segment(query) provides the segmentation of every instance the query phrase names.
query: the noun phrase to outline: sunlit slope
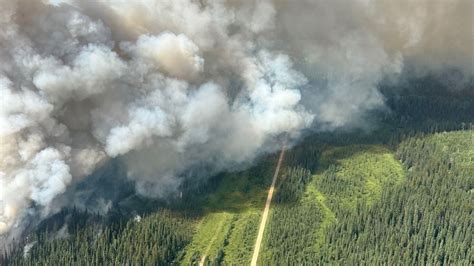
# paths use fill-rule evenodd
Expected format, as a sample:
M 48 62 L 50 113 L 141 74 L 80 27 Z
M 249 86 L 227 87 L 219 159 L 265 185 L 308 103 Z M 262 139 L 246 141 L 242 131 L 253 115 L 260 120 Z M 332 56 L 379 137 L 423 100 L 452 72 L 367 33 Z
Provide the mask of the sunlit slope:
M 370 204 L 379 199 L 383 188 L 389 186 L 398 184 L 404 180 L 404 175 L 403 168 L 400 162 L 396 160 L 392 152 L 381 146 L 369 146 L 355 145 L 357 146 L 340 147 L 329 149 L 323 152 L 322 157 L 322 161 L 320 173 L 316 175 L 309 188 L 318 191 L 326 198 L 326 202 L 332 209 L 353 210 L 360 204 Z
M 310 141 L 288 151 L 276 189 L 258 263 L 262 265 L 427 265 L 471 265 L 474 258 L 472 226 L 474 222 L 474 130 L 429 134 L 401 134 L 390 149 L 381 145 L 333 145 Z M 246 265 L 250 263 L 262 211 L 276 161 L 273 155 L 249 170 L 225 174 L 211 181 L 204 192 L 184 201 L 182 205 L 166 210 L 161 209 L 138 220 L 100 225 L 88 221 L 92 219 L 87 213 L 82 220 L 65 212 L 65 218 L 76 222 L 59 238 L 57 233 L 38 233 L 30 237 L 31 248 L 27 256 L 23 257 L 23 249 L 13 253 L 9 260 L 13 265 L 80 265 L 99 263 L 177 265 Z
M 326 264 L 350 264 L 357 263 L 374 265 L 387 264 L 395 265 L 418 264 L 450 264 L 469 265 L 474 257 L 472 226 L 474 222 L 474 134 L 472 130 L 405 137 L 394 153 L 381 146 L 360 146 L 356 145 L 324 149 L 321 155 L 319 170 L 305 182 L 302 174 L 290 175 L 281 185 L 280 192 L 302 190 L 285 188 L 289 186 L 294 187 L 306 182 L 306 189 L 298 196 L 283 196 L 288 200 L 280 202 L 273 207 L 269 228 L 265 237 L 264 255 L 259 264 L 272 265 L 293 263 Z M 289 180 L 298 180 L 301 182 L 286 182 Z
M 246 171 L 235 173 L 230 173 L 223 176 L 217 187 L 216 191 L 206 196 L 201 200 L 200 205 L 204 210 L 204 214 L 197 226 L 191 242 L 184 250 L 184 256 L 180 265 L 207 264 L 245 265 L 250 264 L 251 257 L 256 237 L 262 209 L 265 201 L 268 186 L 271 181 L 271 171 L 277 161 L 273 157 L 262 162 L 259 166 Z
M 329 226 L 337 222 L 339 213 L 356 211 L 358 205 L 371 205 L 374 201 L 379 200 L 384 187 L 400 184 L 404 179 L 403 167 L 394 157 L 391 151 L 381 146 L 350 146 L 329 148 L 323 151 L 320 161 L 320 169 L 313 177 L 306 170 L 296 168 L 288 169 L 280 187 L 277 198 L 277 203 L 273 208 L 269 226 L 265 239 L 264 255 L 261 260 L 260 264 L 289 263 L 317 262 L 317 248 L 325 243 L 325 232 Z M 308 183 L 304 189 L 293 189 L 299 187 L 302 183 Z M 288 195 L 293 193 L 302 195 Z

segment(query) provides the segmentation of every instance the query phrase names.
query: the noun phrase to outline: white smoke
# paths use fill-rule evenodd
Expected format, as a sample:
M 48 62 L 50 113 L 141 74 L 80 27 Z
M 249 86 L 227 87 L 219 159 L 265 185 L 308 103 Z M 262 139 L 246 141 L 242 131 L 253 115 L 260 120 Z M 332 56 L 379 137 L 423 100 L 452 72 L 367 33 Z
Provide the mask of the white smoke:
M 328 129 L 366 124 L 363 118 L 366 111 L 384 106 L 384 99 L 377 89 L 378 83 L 385 77 L 397 77 L 405 65 L 410 65 L 411 69 L 421 75 L 453 67 L 461 70 L 465 76 L 470 77 L 474 74 L 474 2 L 470 0 L 370 0 L 303 0 L 295 1 L 275 0 L 277 13 L 275 19 L 276 40 L 274 47 L 284 49 L 299 65 L 299 69 L 312 81 L 312 85 L 308 90 L 303 92 L 304 105 L 316 115 L 315 119 L 319 126 Z
M 82 180 L 110 158 L 121 157 L 126 164 L 129 178 L 135 181 L 137 192 L 147 196 L 164 197 L 177 188 L 190 170 L 204 168 L 208 174 L 251 162 L 260 154 L 276 149 L 275 143 L 282 134 L 294 140 L 303 129 L 313 126 L 330 129 L 360 123 L 364 112 L 384 106 L 384 99 L 377 89 L 378 84 L 385 76 L 397 76 L 405 62 L 414 62 L 418 69 L 427 71 L 448 66 L 459 67 L 469 75 L 473 74 L 472 55 L 472 3 L 468 0 L 432 1 L 366 1 L 281 0 L 245 1 L 150 0 L 130 1 L 0 0 L 0 188 L 0 202 L 4 204 L 0 218 L 0 232 L 7 239 L 17 238 L 32 216 L 42 219 L 58 211 L 67 202 L 56 200 L 72 185 Z

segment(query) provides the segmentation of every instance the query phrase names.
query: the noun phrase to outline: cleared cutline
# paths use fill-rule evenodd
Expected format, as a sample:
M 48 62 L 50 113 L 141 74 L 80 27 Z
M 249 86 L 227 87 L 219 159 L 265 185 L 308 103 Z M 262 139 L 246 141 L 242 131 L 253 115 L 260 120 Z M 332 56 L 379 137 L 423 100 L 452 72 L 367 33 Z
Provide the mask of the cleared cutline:
M 276 182 L 280 168 L 281 165 L 283 160 L 285 150 L 285 146 L 284 144 L 281 150 L 276 168 L 273 176 L 272 183 L 269 190 L 264 210 L 263 209 L 262 219 L 260 224 L 256 242 L 255 245 L 251 263 L 251 266 L 256 266 L 259 254 L 265 228 L 271 203 Z
M 200 263 L 199 261 L 199 266 L 204 266 L 205 260 L 206 262 L 207 255 L 210 251 L 210 250 L 218 235 L 218 233 L 222 228 L 224 224 L 224 220 L 222 220 L 219 224 L 219 226 L 216 232 L 216 233 L 211 240 L 206 249 L 205 252 L 201 258 Z

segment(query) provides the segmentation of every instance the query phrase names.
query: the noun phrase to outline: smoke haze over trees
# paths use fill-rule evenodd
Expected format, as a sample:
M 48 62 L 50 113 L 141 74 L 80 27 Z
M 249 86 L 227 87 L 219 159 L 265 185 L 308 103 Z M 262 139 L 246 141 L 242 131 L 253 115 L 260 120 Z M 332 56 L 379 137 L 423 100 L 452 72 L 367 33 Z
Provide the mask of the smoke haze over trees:
M 192 178 L 196 181 L 217 172 L 245 167 L 261 154 L 274 151 L 280 137 L 284 135 L 295 142 L 304 130 L 334 130 L 340 128 L 369 126 L 366 115 L 370 111 L 387 109 L 384 97 L 377 87 L 383 81 L 391 82 L 402 79 L 407 71 L 416 76 L 455 70 L 457 79 L 445 81 L 454 89 L 472 85 L 473 63 L 473 2 L 468 0 L 430 1 L 373 1 L 367 0 L 337 1 L 235 1 L 152 0 L 134 1 L 0 0 L 0 202 L 4 205 L 0 219 L 0 234 L 7 240 L 18 237 L 25 228 L 73 204 L 80 195 L 73 188 L 115 157 L 124 163 L 127 178 L 133 182 L 137 193 L 150 197 L 166 197 L 175 192 L 184 181 Z M 104 202 L 102 209 L 107 210 L 108 203 Z

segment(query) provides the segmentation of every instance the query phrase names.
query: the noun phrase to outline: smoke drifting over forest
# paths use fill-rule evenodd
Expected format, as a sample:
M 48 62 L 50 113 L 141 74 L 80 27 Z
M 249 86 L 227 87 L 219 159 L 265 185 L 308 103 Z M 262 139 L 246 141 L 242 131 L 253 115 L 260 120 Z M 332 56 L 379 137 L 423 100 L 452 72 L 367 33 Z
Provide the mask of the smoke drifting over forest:
M 356 127 L 368 122 L 363 119 L 366 112 L 384 107 L 384 98 L 376 87 L 385 78 L 396 79 L 407 66 L 419 74 L 451 68 L 459 69 L 466 80 L 473 75 L 473 3 L 469 0 L 372 1 L 368 0 L 303 0 L 299 1 L 267 0 L 222 0 L 212 1 L 200 0 L 80 1 L 0 0 L 0 153 L 0 232 L 6 240 L 17 237 L 31 221 L 44 219 L 71 203 L 59 198 L 74 184 L 87 181 L 87 177 L 112 158 L 119 158 L 125 163 L 128 177 L 136 186 L 137 193 L 151 197 L 165 197 L 175 191 L 190 171 L 209 174 L 245 165 L 264 153 L 274 151 L 281 135 L 296 140 L 303 129 L 332 130 L 342 127 Z

